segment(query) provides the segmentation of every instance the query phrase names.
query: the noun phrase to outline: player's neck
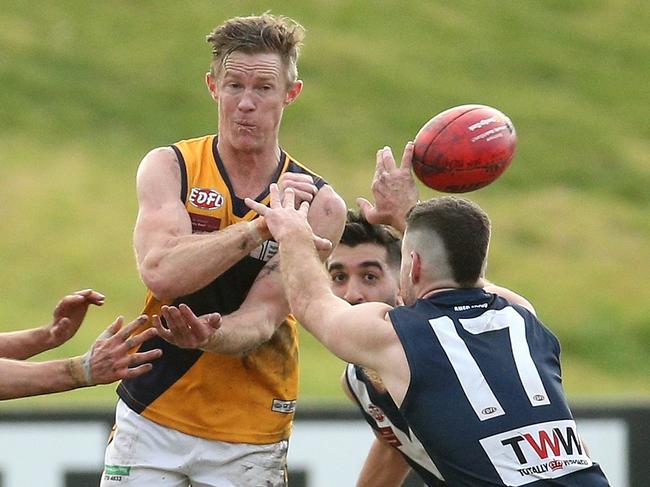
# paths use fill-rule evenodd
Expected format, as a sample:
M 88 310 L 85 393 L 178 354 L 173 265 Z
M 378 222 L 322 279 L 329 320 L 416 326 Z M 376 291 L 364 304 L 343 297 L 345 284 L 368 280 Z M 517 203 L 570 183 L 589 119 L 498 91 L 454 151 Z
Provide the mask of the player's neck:
M 418 292 L 419 299 L 423 299 L 429 297 L 434 294 L 445 291 L 452 290 L 460 288 L 459 284 L 453 280 L 449 279 L 445 280 L 441 280 L 430 284 L 419 293 Z M 477 288 L 483 288 L 485 284 L 484 279 L 480 278 L 470 287 Z
M 450 279 L 444 279 L 429 284 L 425 287 L 417 294 L 419 299 L 423 299 L 428 297 L 436 293 L 449 290 L 457 289 L 460 286 L 454 280 Z
M 437 293 L 443 292 L 444 291 L 448 291 L 456 289 L 458 289 L 458 287 L 444 287 L 427 292 L 418 298 L 420 299 L 424 299 L 428 298 Z
M 263 191 L 270 183 L 273 176 L 277 170 L 281 152 L 279 146 L 275 145 L 260 151 L 241 151 L 236 149 L 231 145 L 220 140 L 217 143 L 218 152 L 229 179 L 237 196 L 242 198 L 247 196 L 254 197 Z

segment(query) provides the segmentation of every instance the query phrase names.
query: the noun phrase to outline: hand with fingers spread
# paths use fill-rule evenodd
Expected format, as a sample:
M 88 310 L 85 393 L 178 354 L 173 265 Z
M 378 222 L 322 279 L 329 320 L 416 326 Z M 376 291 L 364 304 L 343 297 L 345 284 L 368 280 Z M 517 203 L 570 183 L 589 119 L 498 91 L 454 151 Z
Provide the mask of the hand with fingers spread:
M 91 289 L 86 289 L 66 296 L 59 301 L 53 312 L 53 321 L 45 327 L 48 333 L 47 349 L 55 348 L 67 341 L 75 335 L 84 319 L 89 306 L 92 305 L 100 306 L 104 304 L 104 296 L 101 294 Z
M 214 343 L 218 338 L 217 331 L 221 325 L 221 315 L 218 313 L 210 313 L 197 317 L 188 306 L 181 303 L 178 307 L 172 306 L 162 306 L 161 311 L 162 317 L 165 321 L 166 327 L 163 324 L 160 316 L 153 315 L 153 325 L 160 336 L 168 342 L 179 347 L 187 349 L 200 349 L 210 351 L 210 345 Z
M 17 398 L 64 391 L 101 384 L 107 384 L 121 379 L 137 377 L 152 370 L 151 362 L 162 355 L 160 348 L 143 352 L 133 352 L 146 341 L 157 335 L 157 331 L 153 327 L 133 336 L 134 332 L 147 321 L 147 316 L 142 316 L 123 328 L 123 317 L 117 318 L 96 340 L 89 351 L 82 356 L 39 362 L 0 358 L 0 400 Z M 74 297 L 73 302 L 79 299 Z M 90 297 L 92 293 L 84 296 Z
M 298 209 L 301 203 L 306 201 L 310 204 L 318 191 L 318 189 L 313 182 L 313 178 L 310 174 L 286 172 L 278 179 L 278 186 L 281 193 L 283 193 L 290 188 L 294 191 L 295 197 L 295 208 Z
M 366 220 L 373 224 L 387 224 L 392 226 L 403 233 L 405 225 L 405 219 L 407 212 L 418 202 L 418 190 L 411 171 L 414 146 L 412 142 L 407 142 L 403 153 L 400 167 L 397 167 L 392 151 L 389 147 L 385 147 L 377 152 L 375 172 L 371 187 L 375 201 L 374 207 L 368 200 L 358 197 L 357 202 Z
M 66 342 L 75 335 L 84 319 L 90 305 L 102 306 L 104 302 L 104 296 L 90 288 L 67 295 L 59 300 L 53 312 L 53 319 L 48 325 L 9 332 L 0 333 L 0 357 L 23 360 L 34 356 L 57 347 Z
M 89 351 L 84 356 L 71 359 L 71 372 L 79 382 L 79 386 L 87 386 L 99 384 L 107 384 L 121 379 L 137 377 L 151 370 L 153 366 L 150 362 L 160 357 L 163 352 L 159 349 L 155 349 L 144 352 L 134 352 L 146 341 L 157 335 L 157 329 L 149 328 L 135 335 L 132 334 L 147 321 L 147 316 L 143 315 L 123 327 L 123 318 L 119 317 L 99 336 Z
M 317 250 L 329 250 L 333 244 L 329 241 L 314 234 L 307 219 L 309 207 L 309 203 L 304 201 L 296 208 L 295 192 L 291 187 L 282 192 L 277 184 L 273 183 L 270 187 L 270 208 L 249 198 L 244 199 L 247 206 L 265 218 L 266 225 L 276 241 L 280 243 L 283 239 L 299 235 L 309 235 L 313 240 Z

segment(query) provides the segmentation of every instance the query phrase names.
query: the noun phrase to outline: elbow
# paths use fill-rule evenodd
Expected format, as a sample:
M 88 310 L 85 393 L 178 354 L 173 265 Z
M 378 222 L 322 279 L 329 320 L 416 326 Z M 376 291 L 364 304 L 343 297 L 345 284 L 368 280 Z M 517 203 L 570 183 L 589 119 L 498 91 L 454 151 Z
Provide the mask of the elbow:
M 335 223 L 339 223 L 342 227 L 345 223 L 347 212 L 347 207 L 345 202 L 342 197 L 337 194 L 331 186 L 327 185 L 320 189 L 318 194 L 322 207 L 322 211 L 326 217 Z
M 309 218 L 312 228 L 317 235 L 328 238 L 334 248 L 338 243 L 344 230 L 347 213 L 347 208 L 344 200 L 329 186 L 325 186 L 320 189 L 315 202 L 310 210 Z M 325 260 L 331 252 L 331 250 L 326 252 L 320 251 L 319 254 L 321 260 Z
M 157 299 L 164 302 L 172 300 L 180 296 L 175 282 L 164 275 L 157 269 L 148 268 L 145 266 L 140 267 L 140 275 L 142 280 L 145 285 Z

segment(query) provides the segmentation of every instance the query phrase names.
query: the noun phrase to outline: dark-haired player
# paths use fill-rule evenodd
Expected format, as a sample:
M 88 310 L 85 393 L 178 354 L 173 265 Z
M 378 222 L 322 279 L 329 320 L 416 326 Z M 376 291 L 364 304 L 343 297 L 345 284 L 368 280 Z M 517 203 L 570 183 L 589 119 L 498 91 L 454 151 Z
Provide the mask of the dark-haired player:
M 270 208 L 248 199 L 247 204 L 264 216 L 271 233 L 280 245 L 281 267 L 289 301 L 297 318 L 315 337 L 340 358 L 377 372 L 405 420 L 449 485 L 484 486 L 552 485 L 566 487 L 604 487 L 609 485 L 599 466 L 587 457 L 562 388 L 558 340 L 537 318 L 529 306 L 511 303 L 484 288 L 491 221 L 480 207 L 467 199 L 447 196 L 418 203 L 407 213 L 400 271 L 400 291 L 405 307 L 374 302 L 351 305 L 331 292 L 331 280 L 323 271 L 314 249 L 313 233 L 307 221 L 307 202 L 296 211 L 293 190 L 282 191 L 272 184 Z M 378 168 L 382 179 L 392 168 Z
M 439 472 L 422 446 L 408 426 L 378 375 L 373 371 L 354 364 L 348 364 L 341 378 L 342 389 L 361 410 L 365 419 L 372 428 L 376 436 L 358 479 L 357 487 L 396 487 L 401 485 L 412 468 L 428 486 L 444 485 L 439 479 Z M 394 306 L 399 302 L 399 272 L 401 256 L 400 235 L 388 225 L 370 224 L 360 213 L 349 210 L 345 228 L 340 241 L 326 262 L 326 266 L 331 278 L 331 286 L 334 294 L 352 304 L 368 302 L 382 302 Z

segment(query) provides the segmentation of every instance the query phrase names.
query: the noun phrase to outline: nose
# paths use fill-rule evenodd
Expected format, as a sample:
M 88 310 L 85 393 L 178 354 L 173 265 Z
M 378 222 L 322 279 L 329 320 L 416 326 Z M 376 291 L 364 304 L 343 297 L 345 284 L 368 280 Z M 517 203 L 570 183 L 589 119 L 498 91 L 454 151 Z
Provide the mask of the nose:
M 349 303 L 353 305 L 358 304 L 365 302 L 365 297 L 358 286 L 353 283 L 350 283 L 347 288 L 343 298 Z
M 238 110 L 246 112 L 253 111 L 255 108 L 255 104 L 253 98 L 253 94 L 250 90 L 245 90 L 242 94 L 240 99 L 238 103 Z

